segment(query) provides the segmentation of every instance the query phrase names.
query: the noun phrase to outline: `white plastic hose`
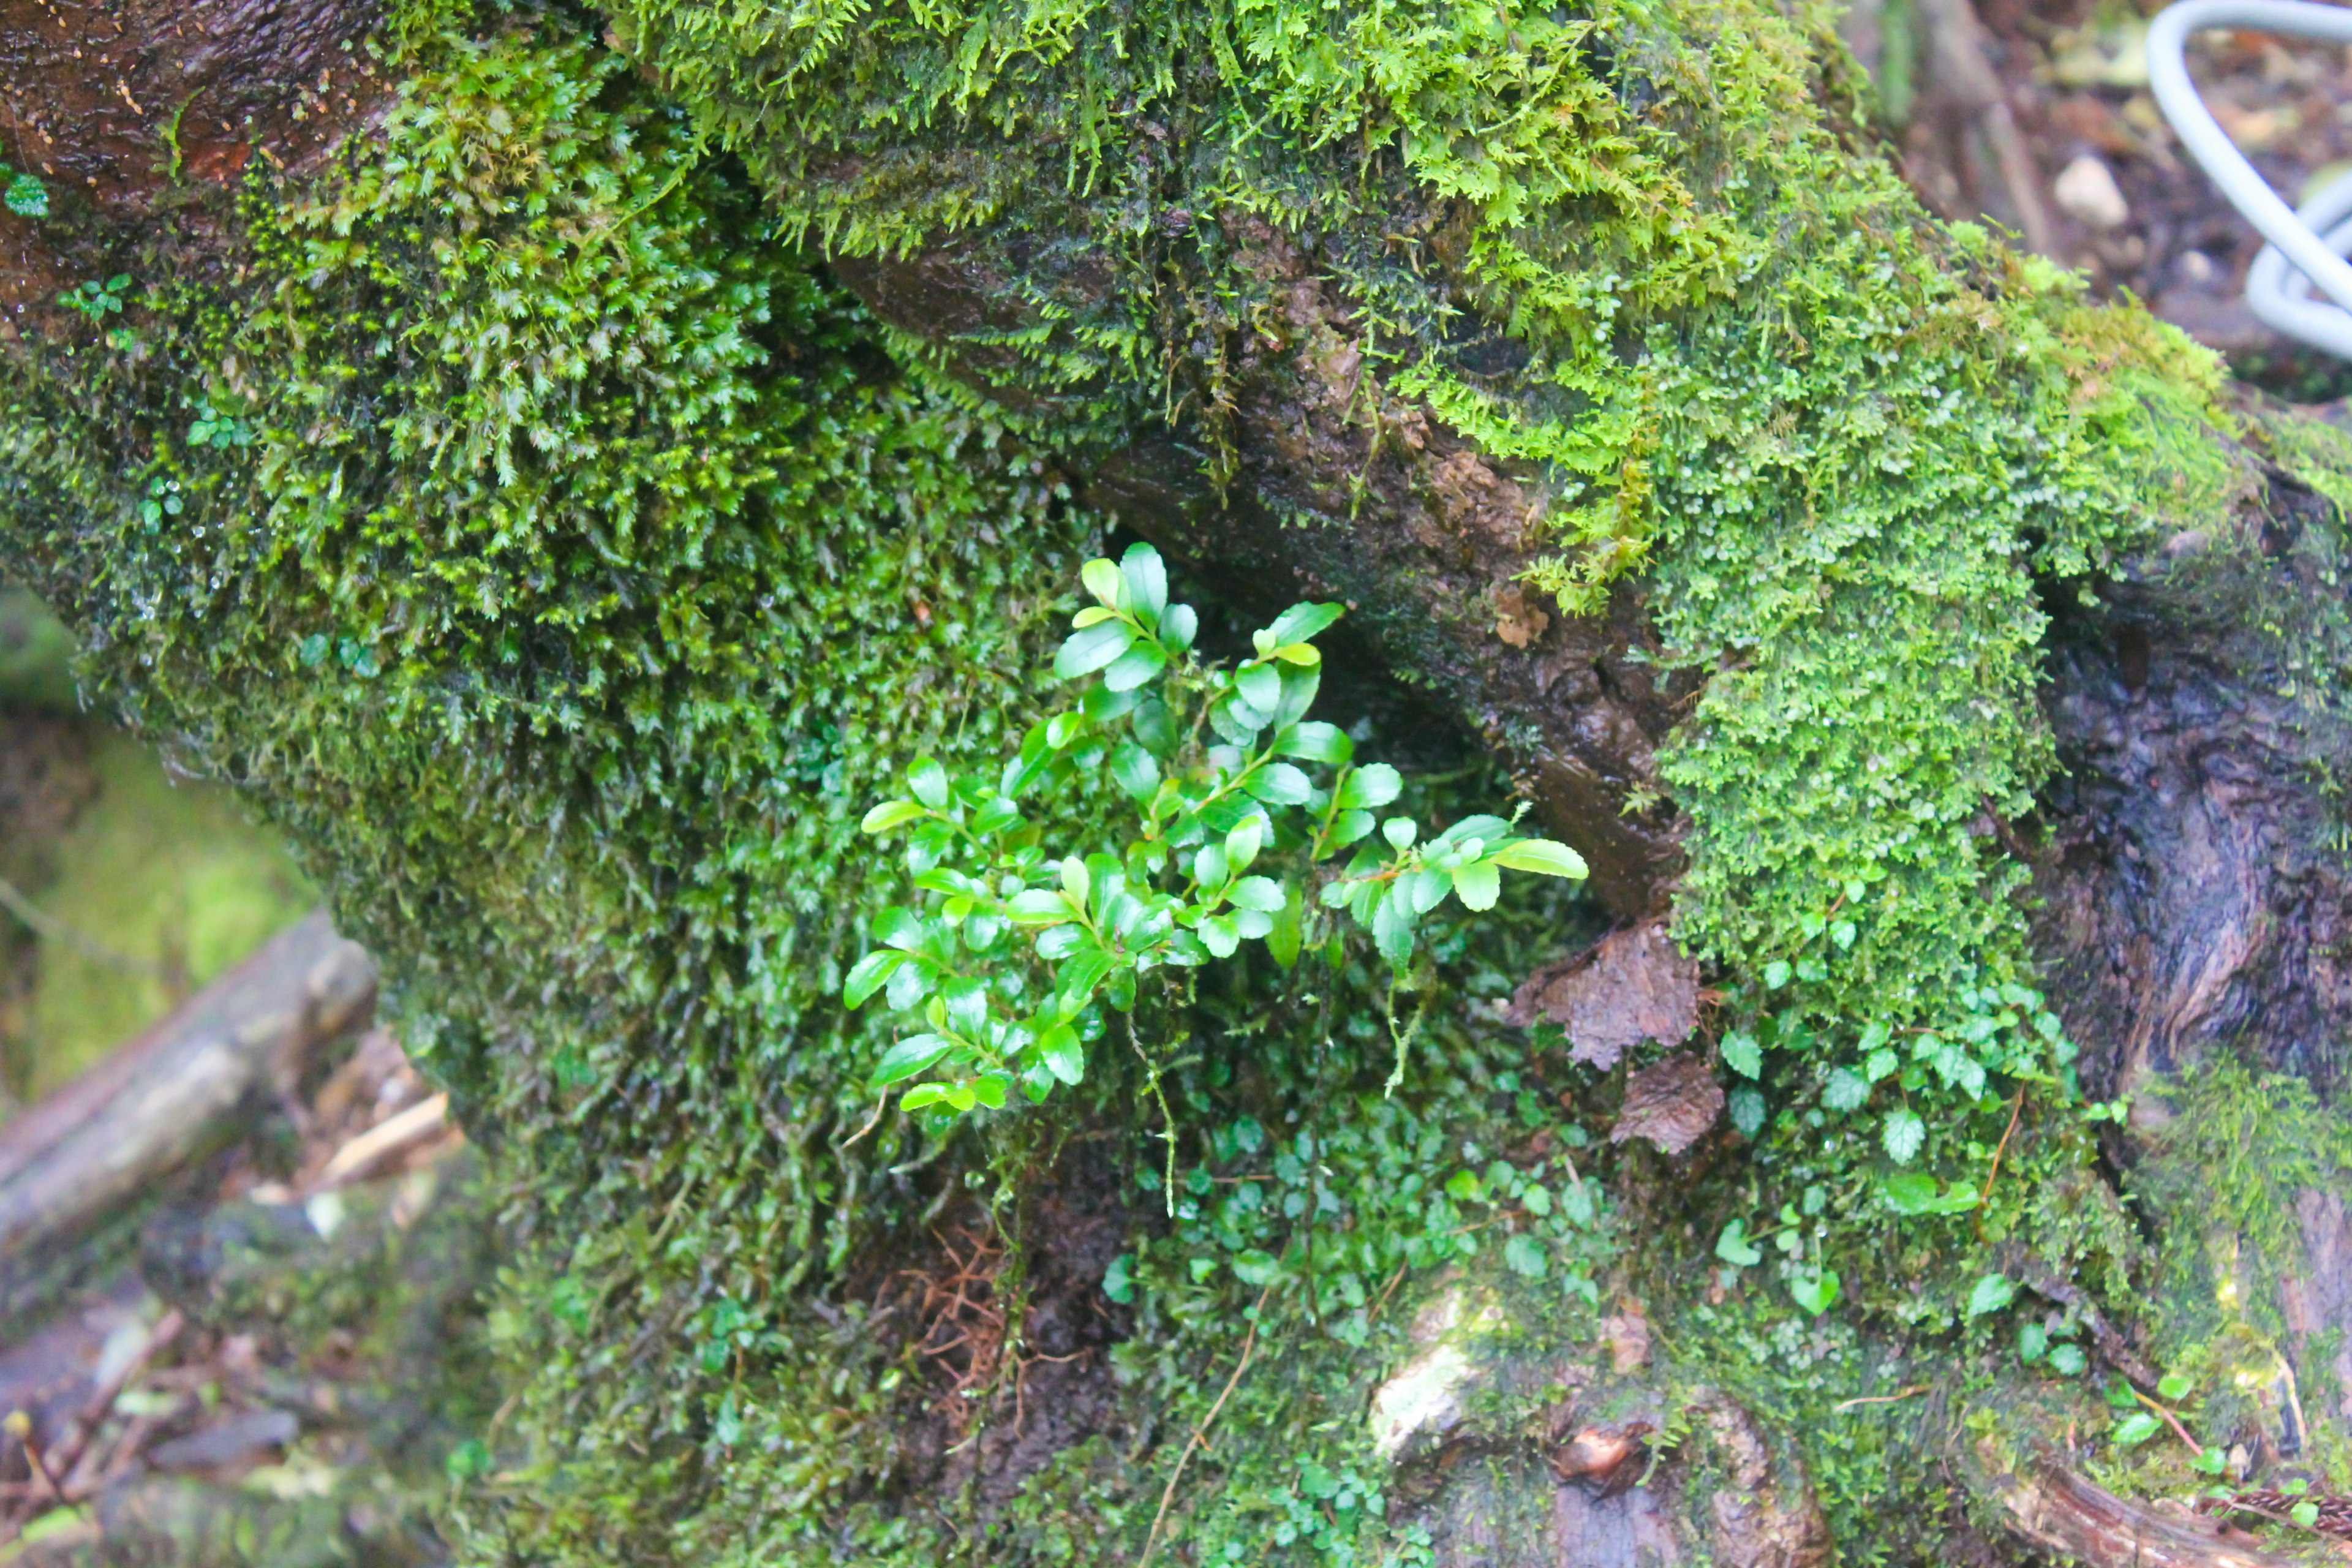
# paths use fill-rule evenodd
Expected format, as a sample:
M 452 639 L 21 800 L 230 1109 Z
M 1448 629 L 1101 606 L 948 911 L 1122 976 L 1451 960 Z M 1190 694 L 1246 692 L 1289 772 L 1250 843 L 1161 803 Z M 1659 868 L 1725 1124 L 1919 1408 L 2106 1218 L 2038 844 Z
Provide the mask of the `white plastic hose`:
M 2303 0 L 2179 0 L 2156 17 L 2146 37 L 2150 85 L 2159 108 L 2193 156 L 2224 195 L 2267 241 L 2249 272 L 2245 300 L 2257 318 L 2284 334 L 2352 360 L 2352 266 L 2343 258 L 2352 245 L 2352 173 L 2328 182 L 2299 212 L 2289 207 L 2227 137 L 2202 101 L 2187 70 L 2184 44 L 2194 32 L 2230 26 L 2343 44 L 2352 43 L 2352 9 Z M 2326 300 L 2312 298 L 2315 285 Z

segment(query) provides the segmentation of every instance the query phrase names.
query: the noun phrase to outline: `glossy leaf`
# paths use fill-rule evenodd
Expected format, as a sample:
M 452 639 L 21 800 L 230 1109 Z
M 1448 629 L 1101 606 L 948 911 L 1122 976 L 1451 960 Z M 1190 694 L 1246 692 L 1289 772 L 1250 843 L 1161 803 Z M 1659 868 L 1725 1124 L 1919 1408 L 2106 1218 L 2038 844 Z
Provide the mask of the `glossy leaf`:
M 1451 872 L 1452 886 L 1466 910 L 1483 911 L 1494 908 L 1499 895 L 1500 877 L 1492 862 L 1478 862 L 1457 868 Z
M 1328 628 L 1345 614 L 1345 606 L 1331 603 L 1295 605 L 1283 612 L 1267 630 L 1272 647 L 1278 647 L 1306 642 Z
M 893 799 L 880 804 L 869 810 L 861 820 L 861 831 L 869 834 L 881 834 L 925 816 L 924 808 L 911 800 Z
M 1097 558 L 1087 562 L 1081 569 L 1081 581 L 1086 590 L 1103 605 L 1115 609 L 1120 607 L 1120 596 L 1125 584 L 1124 577 L 1118 567 L 1106 558 Z
M 1159 552 L 1149 544 L 1139 542 L 1130 546 L 1123 555 L 1119 569 L 1129 595 L 1127 603 L 1154 626 L 1168 604 L 1168 581 L 1164 563 Z
M 1135 630 L 1123 621 L 1114 619 L 1074 633 L 1063 642 L 1055 660 L 1055 674 L 1065 679 L 1073 679 L 1104 668 L 1123 656 L 1136 641 Z
M 1340 785 L 1336 796 L 1337 804 L 1343 809 L 1372 809 L 1391 804 L 1402 793 L 1402 776 L 1393 767 L 1383 763 L 1373 763 L 1353 770 Z
M 870 952 L 855 965 L 845 981 L 843 995 L 845 1005 L 853 1008 L 862 1005 L 908 959 L 908 953 L 886 948 Z
M 950 781 L 944 769 L 936 760 L 926 757 L 919 760 L 908 770 L 908 783 L 911 793 L 922 805 L 934 810 L 942 810 L 948 805 L 950 797 Z
M 1497 866 L 1570 879 L 1581 879 L 1589 874 L 1586 864 L 1575 851 L 1565 845 L 1549 839 L 1534 838 L 1512 841 L 1495 851 L 1490 858 Z
M 908 1037 L 898 1041 L 881 1058 L 869 1081 L 871 1086 L 878 1088 L 900 1081 L 931 1067 L 954 1048 L 954 1041 L 939 1034 L 924 1033 Z

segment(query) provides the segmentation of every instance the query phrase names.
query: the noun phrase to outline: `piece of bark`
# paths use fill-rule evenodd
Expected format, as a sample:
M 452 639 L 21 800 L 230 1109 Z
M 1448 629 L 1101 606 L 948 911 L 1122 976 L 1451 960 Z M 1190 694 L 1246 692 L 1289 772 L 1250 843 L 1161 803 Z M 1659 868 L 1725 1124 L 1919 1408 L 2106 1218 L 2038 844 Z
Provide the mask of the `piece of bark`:
M 1672 1047 L 1686 1039 L 1697 1025 L 1698 979 L 1696 964 L 1681 953 L 1662 921 L 1649 921 L 1610 934 L 1583 953 L 1535 971 L 1516 991 L 1507 1017 L 1521 1027 L 1542 1019 L 1560 1025 L 1568 1035 L 1572 1058 L 1607 1071 L 1627 1050 L 1647 1039 Z
M 2045 1460 L 1998 1479 L 1991 1486 L 2011 1532 L 2057 1556 L 2099 1568 L 2280 1568 L 2303 1559 L 2265 1551 L 2254 1537 L 2213 1520 L 2187 1512 L 2165 1514 L 2115 1497 L 2066 1468 Z
M 373 1002 L 374 971 L 363 950 L 338 936 L 322 910 L 306 917 L 122 1049 L 123 1061 L 102 1062 L 89 1076 L 0 1130 L 0 1293 L 32 1257 L 72 1237 L 184 1164 L 219 1145 L 238 1130 L 257 1090 L 296 1066 L 310 1049 L 354 1026 Z
M 1679 1155 L 1699 1141 L 1719 1118 L 1727 1099 L 1705 1061 L 1694 1053 L 1679 1052 L 1631 1075 L 1620 1117 L 1612 1132 L 1612 1142 L 1622 1142 L 1636 1137 L 1647 1140 L 1667 1155 Z

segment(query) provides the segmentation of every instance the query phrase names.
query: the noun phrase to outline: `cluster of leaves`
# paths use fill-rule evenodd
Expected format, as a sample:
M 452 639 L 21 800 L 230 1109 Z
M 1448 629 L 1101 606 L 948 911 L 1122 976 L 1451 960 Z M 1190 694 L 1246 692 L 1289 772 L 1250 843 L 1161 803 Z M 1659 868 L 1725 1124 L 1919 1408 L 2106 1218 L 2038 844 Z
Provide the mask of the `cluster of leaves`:
M 1105 1279 L 1106 1294 L 1123 1303 L 1145 1289 L 1180 1299 L 1227 1275 L 1248 1289 L 1297 1294 L 1300 1314 L 1345 1345 L 1365 1345 L 1372 1319 L 1406 1272 L 1474 1258 L 1493 1247 L 1509 1273 L 1598 1305 L 1598 1289 L 1589 1268 L 1612 1215 L 1604 1193 L 1580 1176 L 1568 1150 L 1520 1163 L 1489 1156 L 1459 1131 L 1391 1097 L 1366 1093 L 1335 1105 L 1327 1125 L 1278 1137 L 1247 1116 L 1218 1125 L 1206 1140 L 1209 1159 L 1188 1168 L 1179 1179 L 1170 1233 L 1118 1258 Z M 1157 1196 L 1163 1184 L 1159 1170 L 1138 1171 L 1141 1192 Z M 1517 1089 L 1517 1075 L 1505 1072 L 1498 1082 L 1507 1092 Z
M 1420 921 L 1451 897 L 1474 911 L 1494 907 L 1505 868 L 1580 879 L 1585 866 L 1566 845 L 1517 834 L 1503 817 L 1467 816 L 1424 842 L 1413 818 L 1374 815 L 1399 796 L 1401 777 L 1386 763 L 1357 764 L 1349 735 L 1307 715 L 1318 690 L 1320 655 L 1312 639 L 1342 615 L 1335 605 L 1297 605 L 1254 635 L 1255 655 L 1231 670 L 1195 658 L 1196 613 L 1169 600 L 1165 564 L 1150 545 L 1136 543 L 1118 563 L 1089 561 L 1081 578 L 1097 603 L 1080 611 L 1052 667 L 1064 681 L 1095 677 L 1081 700 L 1032 726 L 1001 770 L 954 775 L 928 757 L 908 769 L 906 795 L 874 805 L 862 823 L 867 833 L 907 832 L 907 865 L 926 902 L 886 910 L 875 928 L 880 945 L 849 972 L 844 994 L 856 1006 L 877 993 L 926 1026 L 899 1039 L 875 1067 L 877 1089 L 917 1079 L 901 1104 L 949 1119 L 981 1106 L 1000 1110 L 1015 1088 L 1034 1103 L 1085 1077 L 1088 1047 L 1104 1036 L 1103 1007 L 1131 1014 L 1147 977 L 1232 956 L 1244 940 L 1262 940 L 1284 968 L 1342 939 L 1320 910 L 1347 910 L 1400 975 L 1411 963 Z M 1123 837 L 1049 852 L 1043 823 L 1024 815 L 1024 804 L 1062 784 L 1105 774 L 1134 811 Z M 1354 847 L 1344 868 L 1325 864 Z
M 2005 1092 L 2035 1084 L 2063 1101 L 2080 1099 L 2072 1066 L 2078 1052 L 2040 992 L 2010 981 L 1998 985 L 1961 987 L 1945 1028 L 1893 1025 L 1882 1016 L 1864 1025 L 1851 1044 L 1822 1041 L 1821 1026 L 1801 1005 L 1787 1005 L 1725 1035 L 1718 1047 L 1722 1062 L 1748 1082 L 1735 1087 L 1728 1100 L 1733 1121 L 1751 1138 L 1759 1131 L 1769 1109 L 1762 1089 L 1769 1051 L 1788 1060 L 1791 1084 L 1831 1113 L 1853 1113 L 1875 1106 L 1880 1143 L 1887 1158 L 1900 1167 L 1916 1162 L 1928 1142 L 1929 1125 L 1920 1103 L 1985 1104 L 1998 1077 Z M 1796 965 L 1776 960 L 1764 967 L 1760 986 L 1767 997 L 1795 982 L 1821 978 L 1822 959 L 1808 955 Z M 1942 1202 L 1895 1195 L 1897 1181 L 1889 1181 L 1889 1203 L 1904 1214 L 1955 1212 Z M 1853 927 L 1843 921 L 1828 927 L 1832 949 L 1852 946 Z M 2113 1114 L 2108 1106 L 2088 1108 L 2094 1117 Z
M 131 280 L 128 274 L 119 274 L 110 279 L 84 280 L 59 295 L 59 303 L 81 315 L 94 326 L 103 325 L 107 316 L 121 314 Z

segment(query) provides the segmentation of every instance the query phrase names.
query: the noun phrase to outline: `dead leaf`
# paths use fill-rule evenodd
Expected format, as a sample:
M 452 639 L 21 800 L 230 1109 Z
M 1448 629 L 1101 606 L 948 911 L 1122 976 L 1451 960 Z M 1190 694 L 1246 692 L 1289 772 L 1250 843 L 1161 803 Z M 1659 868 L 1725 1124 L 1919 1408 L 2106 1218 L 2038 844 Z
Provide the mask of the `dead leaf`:
M 1610 934 L 1581 955 L 1537 970 L 1516 990 L 1507 1018 L 1522 1027 L 1542 1017 L 1565 1027 L 1573 1058 L 1605 1070 L 1614 1066 L 1627 1049 L 1647 1038 L 1670 1047 L 1684 1042 L 1697 1026 L 1698 968 L 1678 951 L 1662 921 L 1652 921 Z
M 1646 1364 L 1650 1357 L 1652 1342 L 1648 1322 L 1638 1308 L 1628 1306 L 1624 1311 L 1604 1320 L 1601 1325 L 1601 1337 L 1609 1351 L 1614 1371 L 1622 1373 L 1636 1370 Z
M 1624 1103 L 1611 1136 L 1612 1143 L 1643 1137 L 1669 1155 L 1678 1155 L 1693 1145 L 1713 1126 L 1724 1109 L 1725 1095 L 1704 1060 L 1694 1053 L 1679 1052 L 1633 1074 L 1628 1081 Z
M 1526 648 L 1541 637 L 1551 619 L 1541 606 L 1540 597 L 1518 583 L 1502 584 L 1491 594 L 1496 611 L 1496 636 L 1514 648 Z

